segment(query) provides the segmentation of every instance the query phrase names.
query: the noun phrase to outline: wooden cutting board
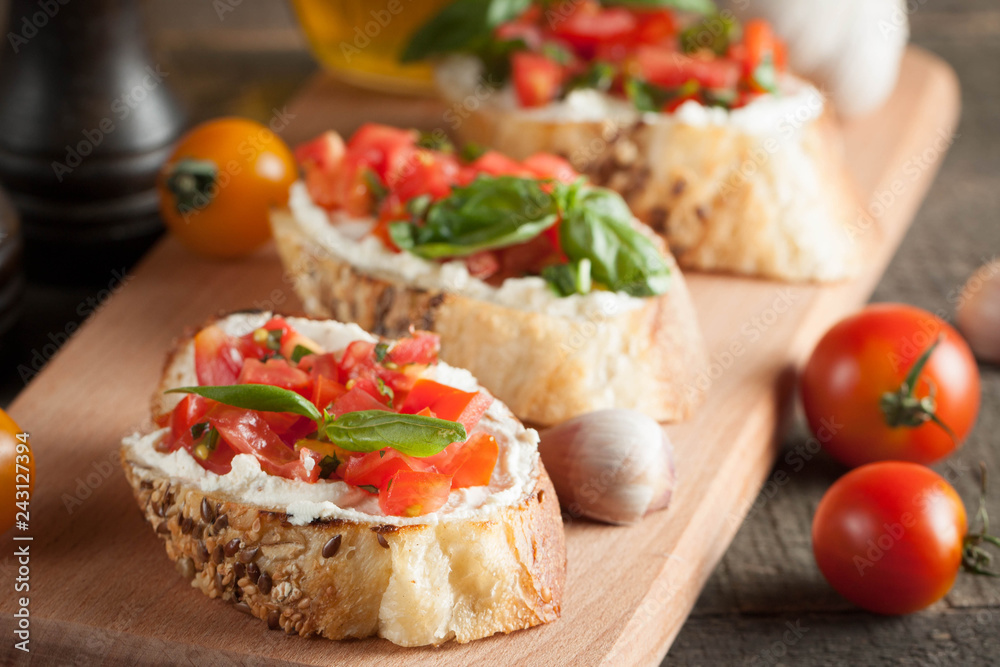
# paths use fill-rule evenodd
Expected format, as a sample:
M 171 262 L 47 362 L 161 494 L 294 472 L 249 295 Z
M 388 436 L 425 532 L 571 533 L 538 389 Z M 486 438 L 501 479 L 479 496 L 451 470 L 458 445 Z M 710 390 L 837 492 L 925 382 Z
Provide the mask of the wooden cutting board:
M 671 508 L 629 528 L 611 527 L 579 520 L 567 524 L 568 579 L 562 619 L 552 625 L 461 645 L 405 650 L 382 640 L 335 642 L 287 637 L 188 586 L 170 564 L 159 541 L 141 518 L 116 460 L 119 439 L 147 420 L 148 400 L 173 337 L 221 310 L 244 308 L 300 308 L 272 248 L 239 262 L 215 263 L 196 259 L 168 239 L 156 248 L 116 294 L 73 337 L 11 406 L 12 416 L 30 432 L 37 460 L 37 486 L 31 504 L 30 542 L 31 656 L 41 664 L 100 658 L 138 663 L 231 661 L 241 664 L 323 664 L 333 662 L 385 666 L 408 664 L 653 664 L 662 658 L 756 496 L 776 457 L 783 419 L 789 416 L 796 368 L 826 327 L 867 300 L 911 221 L 951 140 L 959 109 L 959 89 L 951 68 L 927 52 L 909 49 L 894 98 L 877 114 L 850 122 L 842 129 L 852 172 L 869 208 L 858 212 L 858 241 L 870 249 L 862 278 L 835 287 L 797 286 L 723 276 L 689 275 L 689 283 L 712 356 L 709 399 L 692 421 L 667 428 L 677 450 L 680 485 Z M 331 126 L 347 129 L 359 122 L 396 115 L 396 123 L 429 124 L 440 118 L 441 106 L 412 99 L 390 105 L 383 96 L 352 92 L 321 76 L 287 107 L 293 116 L 286 134 L 295 141 Z M 0 625 L 6 657 L 26 658 L 11 648 L 13 599 L 9 592 L 0 597 Z M 0 566 L 5 588 L 16 574 L 12 558 Z M 13 552 L 10 532 L 0 558 Z

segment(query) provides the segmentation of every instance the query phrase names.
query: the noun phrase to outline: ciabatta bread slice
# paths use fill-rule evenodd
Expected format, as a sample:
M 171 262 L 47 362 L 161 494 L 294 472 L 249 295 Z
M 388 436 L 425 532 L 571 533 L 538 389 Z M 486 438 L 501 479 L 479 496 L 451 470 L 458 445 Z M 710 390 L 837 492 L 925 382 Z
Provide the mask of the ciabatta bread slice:
M 153 447 L 164 431 L 125 438 L 121 450 L 122 463 L 139 505 L 180 573 L 207 596 L 233 602 L 243 611 L 266 621 L 269 627 L 304 636 L 319 635 L 333 639 L 379 636 L 402 646 L 463 642 L 553 621 L 559 616 L 565 577 L 566 553 L 558 500 L 537 453 L 537 432 L 524 428 L 502 403 L 495 401 L 478 426 L 496 437 L 501 453 L 489 487 L 453 490 L 445 507 L 432 514 L 410 518 L 383 515 L 372 497 L 341 482 L 323 481 L 311 484 L 265 475 L 252 457 L 236 456 L 231 473 L 222 476 L 203 470 L 185 450 L 163 455 Z M 154 401 L 154 415 L 169 412 L 177 399 L 161 400 L 163 389 L 197 384 L 191 338 L 183 340 L 168 362 Z M 374 340 L 356 325 L 287 318 L 292 327 L 332 351 L 341 349 L 354 339 Z M 234 314 L 216 321 L 230 335 L 244 335 L 269 319 L 269 314 Z M 440 364 L 427 371 L 437 381 L 470 390 L 478 386 L 469 373 Z
M 786 75 L 782 95 L 766 95 L 742 108 L 730 111 L 687 102 L 674 113 L 640 113 L 628 102 L 590 90 L 572 92 L 566 100 L 535 109 L 520 109 L 510 90 L 497 90 L 474 108 L 466 108 L 456 130 L 463 140 L 489 146 L 518 160 L 541 151 L 562 155 L 595 183 L 622 193 L 636 215 L 664 237 L 683 269 L 731 272 L 791 281 L 837 281 L 854 276 L 859 267 L 859 245 L 850 230 L 858 209 L 855 189 L 848 175 L 834 121 L 820 92 L 803 80 Z M 457 55 L 438 66 L 438 86 L 445 98 L 457 106 L 481 86 L 477 60 Z
M 490 392 L 506 403 L 518 417 L 536 425 L 552 425 L 586 412 L 608 408 L 641 410 L 659 421 L 680 421 L 690 416 L 704 396 L 697 380 L 708 360 L 684 278 L 660 240 L 637 222 L 635 227 L 656 241 L 673 273 L 667 294 L 642 299 L 618 293 L 601 292 L 559 298 L 540 277 L 509 279 L 498 289 L 470 277 L 458 263 L 442 265 L 385 249 L 375 237 L 355 242 L 331 224 L 326 211 L 314 205 L 302 183 L 293 185 L 289 210 L 272 210 L 271 220 L 277 246 L 290 280 L 309 314 L 353 322 L 380 335 L 401 336 L 412 326 L 440 334 L 442 360 L 471 371 Z

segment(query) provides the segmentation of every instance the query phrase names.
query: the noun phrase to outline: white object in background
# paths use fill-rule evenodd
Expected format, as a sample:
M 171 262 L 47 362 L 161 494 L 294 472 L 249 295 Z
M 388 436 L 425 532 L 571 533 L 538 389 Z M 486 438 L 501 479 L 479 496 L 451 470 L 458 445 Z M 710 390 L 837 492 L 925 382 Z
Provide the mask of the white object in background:
M 723 3 L 742 20 L 758 17 L 768 20 L 787 44 L 791 69 L 817 82 L 830 96 L 839 112 L 845 116 L 860 115 L 874 110 L 884 103 L 894 89 L 909 35 L 909 20 L 906 0 L 727 0 Z

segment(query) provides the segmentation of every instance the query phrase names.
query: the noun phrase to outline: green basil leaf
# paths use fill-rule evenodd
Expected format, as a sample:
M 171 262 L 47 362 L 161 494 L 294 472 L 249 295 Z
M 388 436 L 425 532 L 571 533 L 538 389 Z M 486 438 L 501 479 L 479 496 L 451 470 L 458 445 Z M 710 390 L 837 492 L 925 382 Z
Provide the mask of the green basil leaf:
M 321 467 L 320 477 L 324 479 L 328 478 L 334 473 L 341 463 L 336 456 L 326 455 L 320 462 L 320 469 Z
M 681 44 L 684 51 L 690 53 L 705 49 L 709 49 L 718 55 L 724 55 L 727 51 L 729 46 L 738 36 L 740 30 L 739 25 L 730 12 L 710 14 L 681 32 Z
M 467 434 L 463 424 L 426 416 L 405 414 L 379 410 L 369 410 L 348 413 L 326 423 L 325 432 L 330 441 L 347 451 L 370 452 L 389 447 L 409 456 L 424 457 L 436 454 L 452 443 L 466 440 Z
M 752 74 L 753 81 L 762 89 L 768 92 L 773 93 L 777 92 L 777 74 L 771 54 L 766 54 L 761 63 L 757 65 Z
M 589 259 L 585 258 L 579 261 L 545 267 L 542 271 L 542 276 L 549 284 L 558 296 L 564 297 L 576 294 L 588 294 L 592 290 L 591 269 L 591 263 Z
M 626 96 L 637 110 L 643 112 L 660 112 L 665 104 L 670 98 L 672 94 L 668 90 L 634 77 L 628 77 L 624 84 Z
M 169 390 L 164 393 L 182 393 L 199 395 L 230 406 L 266 412 L 287 412 L 307 417 L 318 422 L 323 417 L 314 404 L 297 393 L 274 386 L 258 384 L 244 384 L 242 385 L 184 387 Z
M 554 198 L 543 190 L 539 181 L 531 178 L 480 176 L 468 186 L 456 189 L 447 197 L 436 202 L 429 207 L 424 225 L 418 226 L 403 221 L 389 224 L 389 234 L 397 246 L 425 259 L 468 256 L 484 250 L 496 249 L 526 242 L 550 227 L 558 220 L 559 212 Z
M 432 56 L 458 52 L 476 53 L 488 47 L 496 27 L 517 17 L 530 6 L 532 0 L 456 0 L 446 6 L 413 34 L 400 56 L 401 62 L 411 62 L 426 59 Z
M 316 354 L 313 350 L 302 345 L 297 344 L 294 348 L 291 355 L 291 362 L 297 363 L 305 356 Z
M 592 89 L 607 93 L 613 85 L 618 71 L 614 64 L 597 60 L 589 66 L 585 71 L 571 78 L 565 86 L 567 92 L 579 89 Z
M 608 6 L 622 6 L 638 8 L 672 8 L 681 11 L 703 14 L 715 13 L 716 6 L 713 0 L 603 0 L 602 4 Z
M 608 190 L 574 183 L 560 188 L 569 191 L 561 194 L 560 200 L 568 203 L 560 228 L 560 240 L 563 251 L 571 261 L 590 260 L 593 279 L 614 291 L 620 291 L 639 297 L 659 295 L 667 291 L 670 279 L 670 269 L 653 242 L 632 227 L 633 216 L 627 204 L 618 194 Z

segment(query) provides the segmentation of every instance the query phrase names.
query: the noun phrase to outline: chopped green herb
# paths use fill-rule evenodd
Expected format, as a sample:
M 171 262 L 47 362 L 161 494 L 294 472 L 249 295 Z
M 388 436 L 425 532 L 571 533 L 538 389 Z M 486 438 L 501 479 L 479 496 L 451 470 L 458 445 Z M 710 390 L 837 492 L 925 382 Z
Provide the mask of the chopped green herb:
M 463 146 L 460 152 L 460 156 L 463 161 L 467 163 L 473 162 L 487 152 L 487 149 L 479 144 L 470 141 Z
M 268 330 L 266 336 L 265 342 L 264 344 L 267 349 L 275 351 L 279 351 L 281 346 L 282 332 L 279 328 L 272 330 Z
M 292 351 L 291 360 L 293 363 L 297 363 L 304 357 L 310 355 L 316 354 L 313 350 L 301 345 L 296 345 Z
M 377 495 L 378 493 L 378 488 L 373 485 L 361 485 L 358 487 L 367 491 L 372 494 Z
M 389 388 L 381 377 L 376 377 L 376 383 L 379 393 L 384 397 L 388 398 L 388 406 L 393 408 L 394 394 L 393 389 Z
M 416 145 L 420 147 L 443 152 L 450 153 L 454 152 L 455 148 L 453 144 L 442 129 L 438 129 L 432 132 L 422 132 L 417 140 Z
M 196 440 L 201 437 L 210 426 L 209 422 L 200 422 L 191 426 L 190 431 L 193 440 Z
M 693 53 L 703 49 L 708 49 L 719 55 L 724 55 L 727 51 L 731 42 L 735 41 L 738 37 L 739 25 L 732 14 L 727 12 L 723 12 L 706 16 L 686 29 L 681 34 L 681 44 L 684 51 L 688 53 Z
M 389 350 L 389 344 L 382 342 L 376 344 L 374 351 L 376 362 L 380 364 L 384 361 Z
M 337 457 L 332 455 L 325 455 L 320 463 L 321 472 L 320 475 L 321 478 L 327 478 L 334 473 L 341 463 Z

